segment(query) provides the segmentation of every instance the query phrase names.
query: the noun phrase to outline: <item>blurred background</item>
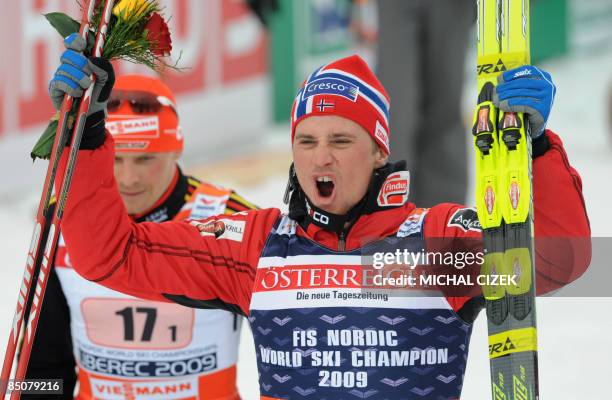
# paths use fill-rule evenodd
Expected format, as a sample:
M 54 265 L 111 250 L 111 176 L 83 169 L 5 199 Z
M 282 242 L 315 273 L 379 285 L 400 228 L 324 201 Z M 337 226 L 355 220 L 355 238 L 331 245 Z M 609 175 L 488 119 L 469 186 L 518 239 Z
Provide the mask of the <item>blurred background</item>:
M 181 73 L 168 72 L 163 78 L 177 94 L 179 115 L 185 137 L 184 168 L 202 179 L 232 187 L 262 207 L 282 207 L 282 195 L 291 158 L 288 117 L 295 91 L 312 69 L 341 56 L 358 52 L 376 69 L 379 44 L 379 5 L 376 1 L 324 0 L 162 0 L 172 31 L 173 47 L 172 58 L 185 68 Z M 76 0 L 22 0 L 2 2 L 0 17 L 0 249 L 2 264 L 0 274 L 0 350 L 6 342 L 47 163 L 30 159 L 29 153 L 53 112 L 46 88 L 63 48 L 61 39 L 41 14 L 58 10 L 79 16 Z M 594 236 L 612 237 L 611 177 L 612 170 L 612 0 L 531 0 L 532 62 L 551 72 L 558 89 L 556 103 L 547 126 L 562 135 L 571 163 L 582 174 L 585 199 Z M 606 399 L 612 352 L 610 298 L 544 298 L 539 301 L 541 392 L 543 398 L 568 399 Z M 463 126 L 469 178 L 472 174 L 469 128 L 476 96 L 474 19 L 469 30 L 469 38 L 461 64 L 453 65 L 462 88 L 457 104 Z M 462 399 L 484 399 L 489 397 L 489 382 L 485 322 L 482 314 L 476 322 Z M 239 383 L 244 399 L 258 399 L 256 365 L 249 328 L 243 330 L 239 367 Z M 150 72 L 142 67 L 119 62 L 116 73 Z M 472 180 L 468 178 L 466 204 L 473 204 Z M 453 18 L 435 28 L 441 33 L 453 26 Z M 403 112 L 394 106 L 392 96 L 391 114 Z M 440 63 L 445 63 L 445 52 L 438 53 Z M 391 136 L 398 134 L 391 125 Z

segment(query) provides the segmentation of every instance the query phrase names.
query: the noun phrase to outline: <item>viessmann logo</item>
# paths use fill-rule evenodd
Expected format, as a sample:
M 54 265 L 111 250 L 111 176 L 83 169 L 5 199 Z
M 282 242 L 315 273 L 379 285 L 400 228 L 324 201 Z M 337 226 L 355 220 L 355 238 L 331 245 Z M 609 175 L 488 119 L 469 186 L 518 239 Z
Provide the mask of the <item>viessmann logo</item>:
M 157 137 L 159 136 L 159 121 L 157 116 L 147 117 L 129 118 L 129 116 L 121 116 L 121 120 L 110 120 L 106 122 L 106 127 L 112 136 L 128 135 L 140 134 L 133 137 L 143 139 Z

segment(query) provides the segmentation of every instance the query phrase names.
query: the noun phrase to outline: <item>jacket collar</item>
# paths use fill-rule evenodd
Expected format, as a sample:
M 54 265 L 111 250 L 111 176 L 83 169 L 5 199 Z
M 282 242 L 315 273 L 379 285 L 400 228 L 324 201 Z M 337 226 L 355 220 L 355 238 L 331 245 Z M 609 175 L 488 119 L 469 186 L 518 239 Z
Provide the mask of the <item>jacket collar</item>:
M 286 195 L 286 200 L 290 194 L 289 205 L 289 217 L 297 221 L 303 230 L 311 235 L 320 230 L 328 231 L 335 236 L 342 234 L 346 235 L 351 228 L 363 217 L 374 213 L 396 209 L 405 208 L 408 203 L 409 177 L 405 162 L 401 161 L 397 163 L 389 163 L 373 172 L 368 190 L 362 199 L 346 214 L 340 215 L 327 212 L 313 205 L 300 187 L 292 164 Z

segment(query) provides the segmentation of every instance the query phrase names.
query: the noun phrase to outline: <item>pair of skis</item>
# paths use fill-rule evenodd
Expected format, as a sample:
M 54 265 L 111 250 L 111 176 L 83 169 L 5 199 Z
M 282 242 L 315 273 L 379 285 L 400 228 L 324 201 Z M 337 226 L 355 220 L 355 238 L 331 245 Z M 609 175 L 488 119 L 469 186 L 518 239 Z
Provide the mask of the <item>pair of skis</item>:
M 476 155 L 476 203 L 486 251 L 482 273 L 492 275 L 514 275 L 517 285 L 483 287 L 487 317 L 492 390 L 493 400 L 537 400 L 539 396 L 538 383 L 535 290 L 535 267 L 533 254 L 533 212 L 531 162 L 531 141 L 525 117 L 522 113 L 505 113 L 494 106 L 492 98 L 498 75 L 505 71 L 530 63 L 529 0 L 477 0 L 478 16 L 478 59 L 477 74 L 479 95 L 473 128 L 474 147 Z
M 0 377 L 0 394 L 6 395 L 15 362 L 17 360 L 14 377 L 15 381 L 24 380 L 39 318 L 44 294 L 60 231 L 60 226 L 82 135 L 85 122 L 91 101 L 91 97 L 95 80 L 93 75 L 91 85 L 80 100 L 65 95 L 59 115 L 58 127 L 55 136 L 42 194 L 37 211 L 35 226 L 27 258 L 24 274 L 19 293 L 18 300 Z M 96 36 L 92 55 L 96 57 L 101 56 L 115 0 L 104 0 L 99 26 Z M 96 11 L 97 0 L 87 0 L 82 3 L 83 13 L 80 26 L 79 34 L 87 41 Z M 75 119 L 67 165 L 63 176 L 57 177 L 59 163 L 70 132 L 69 116 L 72 110 L 79 108 Z M 18 391 L 12 391 L 10 399 L 19 399 L 22 394 Z M 51 198 L 55 192 L 58 204 L 52 209 Z

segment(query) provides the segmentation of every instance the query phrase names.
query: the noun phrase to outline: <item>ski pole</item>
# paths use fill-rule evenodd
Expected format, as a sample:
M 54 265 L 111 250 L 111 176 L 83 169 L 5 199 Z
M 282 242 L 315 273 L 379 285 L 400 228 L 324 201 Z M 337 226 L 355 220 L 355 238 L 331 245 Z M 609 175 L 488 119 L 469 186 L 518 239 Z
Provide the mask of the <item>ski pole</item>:
M 16 308 L 4 358 L 2 370 L 0 377 L 0 389 L 2 394 L 6 394 L 6 390 L 13 366 L 17 347 L 22 334 L 23 322 L 27 317 L 33 295 L 31 289 L 34 283 L 34 277 L 38 275 L 38 268 L 40 264 L 43 246 L 46 240 L 49 222 L 48 210 L 59 163 L 67 137 L 68 117 L 75 101 L 72 97 L 66 95 L 60 109 L 58 125 L 52 147 L 51 155 L 37 212 L 34 230 L 32 236 L 20 289 Z M 83 13 L 79 33 L 87 41 L 95 7 L 95 0 L 87 0 L 83 5 Z

